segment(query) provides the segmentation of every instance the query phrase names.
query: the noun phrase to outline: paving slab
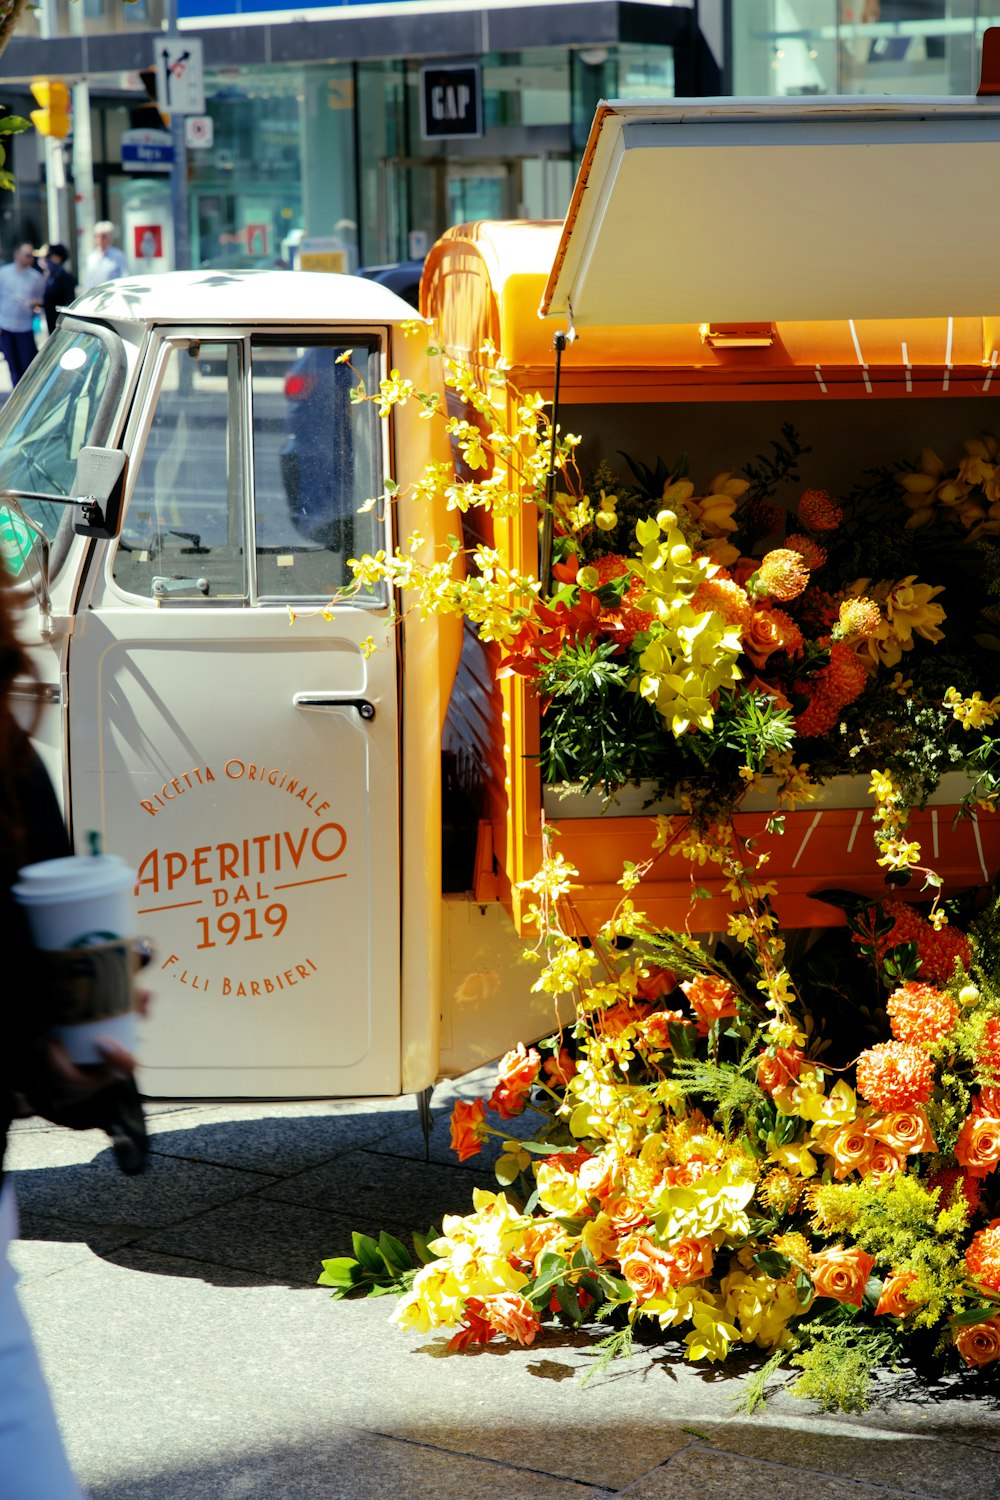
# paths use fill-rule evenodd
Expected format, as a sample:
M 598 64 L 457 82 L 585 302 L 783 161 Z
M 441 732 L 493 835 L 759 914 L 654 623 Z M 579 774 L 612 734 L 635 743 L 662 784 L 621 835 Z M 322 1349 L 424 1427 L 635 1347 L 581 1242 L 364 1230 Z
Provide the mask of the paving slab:
M 931 1386 L 882 1385 L 880 1403 L 862 1416 L 828 1416 L 779 1388 L 762 1415 L 750 1419 L 735 1410 L 751 1353 L 720 1369 L 691 1366 L 677 1341 L 639 1343 L 635 1355 L 583 1383 L 597 1363 L 592 1331 L 546 1331 L 527 1349 L 500 1344 L 455 1355 L 444 1332 L 418 1337 L 390 1325 L 392 1299 L 336 1302 L 314 1284 L 323 1257 L 350 1252 L 350 1230 L 425 1228 L 449 1209 L 467 1209 L 475 1183 L 496 1187 L 480 1158 L 459 1168 L 446 1147 L 447 1100 L 489 1092 L 492 1068 L 437 1095 L 430 1162 L 410 1101 L 378 1101 L 373 1105 L 191 1104 L 152 1111 L 153 1155 L 148 1173 L 131 1180 L 117 1172 L 105 1136 L 17 1126 L 14 1147 L 24 1232 L 13 1254 L 73 1462 L 93 1500 L 365 1499 L 378 1493 L 438 1500 L 606 1500 L 717 1500 L 754 1488 L 777 1500 L 939 1500 L 1000 1494 L 998 1385 L 958 1376 Z
M 733 1500 L 738 1495 L 752 1493 L 774 1500 L 940 1500 L 933 1490 L 901 1490 L 896 1484 L 889 1453 L 881 1452 L 873 1465 L 873 1475 L 882 1475 L 888 1482 L 855 1483 L 821 1476 L 793 1467 L 783 1467 L 773 1463 L 750 1462 L 715 1452 L 695 1442 L 664 1465 L 618 1493 L 626 1500 Z

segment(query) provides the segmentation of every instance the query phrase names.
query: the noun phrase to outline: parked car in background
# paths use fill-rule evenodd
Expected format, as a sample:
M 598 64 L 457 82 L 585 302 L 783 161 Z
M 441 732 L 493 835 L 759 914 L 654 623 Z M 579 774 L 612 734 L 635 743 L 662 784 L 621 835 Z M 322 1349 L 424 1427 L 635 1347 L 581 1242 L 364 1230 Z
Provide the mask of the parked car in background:
M 416 308 L 419 302 L 419 289 L 424 263 L 422 258 L 360 268 L 357 274 L 381 285 L 392 291 Z

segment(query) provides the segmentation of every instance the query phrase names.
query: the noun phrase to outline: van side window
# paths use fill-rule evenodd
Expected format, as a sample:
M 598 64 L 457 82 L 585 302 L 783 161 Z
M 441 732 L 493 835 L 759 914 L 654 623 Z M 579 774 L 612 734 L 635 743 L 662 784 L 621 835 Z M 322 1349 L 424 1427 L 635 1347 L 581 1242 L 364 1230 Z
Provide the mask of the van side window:
M 245 559 L 244 466 L 240 396 L 240 344 L 220 342 L 172 348 L 134 480 L 113 565 L 114 581 L 128 592 L 161 599 L 198 599 L 243 602 L 248 594 Z
M 351 402 L 350 392 L 362 379 L 369 391 L 378 387 L 379 366 L 377 341 L 363 335 L 348 345 L 326 342 L 293 344 L 265 337 L 253 339 L 251 355 L 252 424 L 255 507 L 257 590 L 259 599 L 325 598 L 354 579 L 346 561 L 382 546 L 378 506 L 358 514 L 363 502 L 382 493 L 381 430 L 373 404 Z

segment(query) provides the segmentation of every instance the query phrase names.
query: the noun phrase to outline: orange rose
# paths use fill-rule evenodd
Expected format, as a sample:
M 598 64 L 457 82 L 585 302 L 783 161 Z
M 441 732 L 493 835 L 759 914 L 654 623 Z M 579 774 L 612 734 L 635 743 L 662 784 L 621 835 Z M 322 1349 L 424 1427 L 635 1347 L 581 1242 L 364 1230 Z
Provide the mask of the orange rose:
M 812 1268 L 812 1276 L 817 1296 L 822 1296 L 858 1307 L 862 1304 L 865 1289 L 875 1263 L 874 1258 L 855 1247 L 846 1249 L 838 1244 L 815 1255 Z
M 489 1128 L 485 1125 L 485 1107 L 483 1099 L 477 1099 L 469 1103 L 460 1101 L 455 1104 L 450 1119 L 451 1147 L 457 1154 L 460 1162 L 480 1153 Z
M 777 1089 L 782 1088 L 798 1078 L 805 1057 L 800 1049 L 793 1047 L 777 1048 L 773 1056 L 767 1053 L 762 1054 L 758 1061 L 757 1072 L 757 1080 L 759 1087 L 771 1096 Z
M 893 1150 L 904 1155 L 936 1151 L 937 1147 L 923 1111 L 919 1109 L 906 1109 L 892 1112 L 869 1126 L 870 1134 L 887 1145 Z
M 708 1033 L 710 1025 L 719 1020 L 738 1014 L 737 997 L 731 985 L 725 980 L 711 976 L 703 975 L 691 980 L 684 981 L 681 986 L 698 1019 L 698 1034 L 705 1037 Z
M 853 1171 L 864 1173 L 869 1166 L 873 1144 L 863 1123 L 854 1121 L 840 1127 L 822 1143 L 822 1150 L 834 1159 L 834 1179 L 841 1180 Z
M 606 1204 L 606 1211 L 617 1232 L 623 1235 L 648 1222 L 649 1218 L 646 1205 L 642 1200 L 626 1195 L 622 1195 Z
M 665 1051 L 672 1047 L 669 1029 L 670 1024 L 692 1025 L 691 1021 L 678 1011 L 659 1010 L 652 1013 L 640 1023 L 639 1030 L 642 1040 L 656 1050 Z
M 671 993 L 677 986 L 677 975 L 671 970 L 652 963 L 644 965 L 639 975 L 636 987 L 636 995 L 638 999 L 649 1002 Z
M 785 634 L 779 621 L 765 608 L 757 608 L 754 612 L 749 623 L 743 630 L 743 648 L 750 659 L 758 669 L 763 669 L 772 654 L 783 649 L 785 644 Z
M 540 1072 L 541 1060 L 539 1053 L 533 1048 L 527 1052 L 523 1043 L 519 1043 L 517 1047 L 504 1055 L 500 1062 L 498 1070 L 498 1081 L 489 1102 L 490 1107 L 496 1111 L 502 1119 L 510 1119 L 522 1113 L 527 1105 L 531 1088 Z
M 494 1331 L 523 1346 L 531 1345 L 540 1327 L 540 1321 L 537 1313 L 529 1301 L 518 1293 L 510 1292 L 482 1298 L 482 1311 Z
M 971 1367 L 980 1367 L 991 1363 L 1000 1358 L 1000 1317 L 993 1317 L 983 1322 L 962 1327 L 955 1332 L 954 1343 L 965 1363 Z
M 669 1290 L 674 1264 L 666 1253 L 645 1236 L 633 1235 L 619 1246 L 619 1263 L 622 1276 L 636 1296 L 636 1301 L 643 1302 L 664 1294 Z
M 566 1230 L 562 1225 L 552 1220 L 533 1219 L 525 1231 L 516 1252 L 516 1258 L 523 1266 L 530 1267 L 537 1276 L 541 1256 L 548 1250 L 561 1248 L 566 1240 Z
M 905 1169 L 905 1157 L 883 1142 L 875 1140 L 872 1144 L 872 1150 L 867 1169 L 861 1174 L 876 1184 L 882 1179 L 895 1175 Z
M 667 1248 L 666 1255 L 673 1266 L 670 1276 L 671 1283 L 676 1286 L 682 1286 L 711 1274 L 713 1262 L 713 1251 L 710 1241 L 691 1237 L 673 1243 Z
M 916 1275 L 913 1271 L 895 1272 L 884 1282 L 882 1292 L 875 1310 L 877 1316 L 886 1314 L 901 1318 L 915 1311 L 917 1305 L 907 1297 L 906 1292 L 916 1281 Z
M 994 1170 L 1000 1160 L 1000 1117 L 977 1114 L 974 1109 L 962 1126 L 954 1150 L 954 1158 L 972 1177 L 984 1177 Z
M 561 1048 L 556 1056 L 548 1058 L 544 1064 L 544 1070 L 548 1077 L 549 1085 L 554 1088 L 562 1088 L 566 1087 L 577 1071 L 575 1060 L 566 1048 Z

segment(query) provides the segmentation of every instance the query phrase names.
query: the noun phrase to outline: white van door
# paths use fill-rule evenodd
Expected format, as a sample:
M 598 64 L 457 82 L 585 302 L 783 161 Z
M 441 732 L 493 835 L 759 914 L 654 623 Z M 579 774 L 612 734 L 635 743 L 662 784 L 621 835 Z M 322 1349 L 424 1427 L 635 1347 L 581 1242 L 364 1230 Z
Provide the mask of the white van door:
M 383 369 L 380 336 L 354 332 L 339 337 L 201 335 L 163 339 L 152 379 L 129 422 L 132 469 L 121 537 L 106 546 L 70 643 L 70 773 L 77 848 L 95 831 L 104 850 L 124 855 L 136 867 L 139 925 L 156 952 L 144 976 L 154 997 L 142 1049 L 141 1088 L 150 1095 L 282 1097 L 395 1094 L 399 1088 L 399 870 L 396 652 L 387 597 L 366 591 L 329 606 L 334 591 L 351 579 L 345 559 L 387 544 L 378 510 L 354 511 L 383 488 L 383 428 L 371 405 L 348 400 L 359 374 L 373 389 Z

